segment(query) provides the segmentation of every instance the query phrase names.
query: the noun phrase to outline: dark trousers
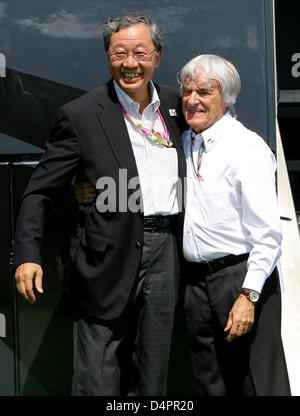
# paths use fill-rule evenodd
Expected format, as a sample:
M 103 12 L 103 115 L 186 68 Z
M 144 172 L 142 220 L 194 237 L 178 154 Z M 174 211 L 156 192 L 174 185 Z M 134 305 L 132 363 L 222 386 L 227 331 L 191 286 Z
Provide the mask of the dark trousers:
M 165 395 L 166 391 L 169 357 L 173 326 L 175 307 L 178 300 L 179 286 L 179 267 L 176 240 L 171 231 L 167 229 L 162 232 L 145 232 L 142 259 L 138 275 L 127 306 L 122 314 L 117 320 L 109 321 L 82 317 L 74 322 L 74 371 L 72 395 L 102 395 L 111 396 L 140 395 L 145 396 Z
M 238 296 L 247 270 L 247 259 L 213 273 L 203 271 L 203 268 L 195 263 L 186 264 L 185 275 L 188 279 L 185 295 L 184 304 L 189 344 L 198 391 L 199 395 L 218 396 L 289 395 L 289 387 L 280 333 L 280 293 L 277 276 L 277 270 L 268 278 L 262 293 L 261 299 L 255 310 L 255 322 L 250 332 L 228 343 L 224 332 L 229 312 Z

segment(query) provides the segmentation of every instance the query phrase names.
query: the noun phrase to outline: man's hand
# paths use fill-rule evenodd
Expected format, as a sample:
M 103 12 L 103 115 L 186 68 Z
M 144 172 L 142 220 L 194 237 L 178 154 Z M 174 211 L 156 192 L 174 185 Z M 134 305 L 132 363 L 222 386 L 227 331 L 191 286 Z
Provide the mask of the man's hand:
M 28 301 L 33 304 L 36 299 L 33 289 L 33 280 L 34 282 L 34 286 L 38 293 L 43 293 L 42 284 L 42 277 L 43 273 L 42 269 L 40 265 L 35 263 L 23 263 L 17 267 L 15 274 L 16 286 L 20 294 Z
M 246 296 L 242 294 L 240 294 L 233 306 L 229 314 L 229 316 L 224 332 L 229 332 L 227 337 L 227 341 L 231 342 L 235 338 L 245 334 L 249 332 L 253 326 L 254 320 L 254 314 L 255 306 L 252 302 L 248 300 Z
M 79 204 L 84 204 L 93 202 L 96 197 L 96 192 L 94 188 L 91 183 L 87 182 L 77 182 L 76 184 L 75 182 L 75 187 L 74 192 L 75 190 L 75 196 Z

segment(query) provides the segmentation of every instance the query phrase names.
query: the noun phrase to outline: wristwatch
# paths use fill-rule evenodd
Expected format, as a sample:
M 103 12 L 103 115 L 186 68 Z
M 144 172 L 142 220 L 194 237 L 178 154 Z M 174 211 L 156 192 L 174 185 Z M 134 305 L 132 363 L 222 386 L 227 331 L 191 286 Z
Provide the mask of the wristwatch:
M 256 291 L 250 289 L 242 288 L 240 289 L 240 293 L 244 294 L 247 298 L 250 301 L 254 304 L 256 304 L 258 301 L 260 297 L 260 293 Z

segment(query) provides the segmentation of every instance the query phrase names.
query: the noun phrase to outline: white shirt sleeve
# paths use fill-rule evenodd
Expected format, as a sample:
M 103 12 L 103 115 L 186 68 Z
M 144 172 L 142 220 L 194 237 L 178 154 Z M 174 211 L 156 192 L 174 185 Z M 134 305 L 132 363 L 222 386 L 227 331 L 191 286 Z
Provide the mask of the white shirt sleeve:
M 282 237 L 275 182 L 276 162 L 274 155 L 266 145 L 262 144 L 257 144 L 250 147 L 246 157 L 242 160 L 238 170 L 236 179 L 239 181 L 241 189 L 242 213 L 242 221 L 245 232 L 245 236 L 252 248 L 249 255 L 248 264 L 248 270 L 243 283 L 243 287 L 261 292 L 266 279 L 272 272 L 281 254 L 281 245 Z

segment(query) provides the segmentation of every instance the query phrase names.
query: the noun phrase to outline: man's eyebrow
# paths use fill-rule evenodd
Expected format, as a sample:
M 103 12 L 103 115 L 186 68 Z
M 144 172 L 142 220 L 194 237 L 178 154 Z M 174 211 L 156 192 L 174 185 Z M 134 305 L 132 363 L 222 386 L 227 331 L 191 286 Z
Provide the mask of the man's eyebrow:
M 115 43 L 114 48 L 118 47 L 122 47 L 122 48 L 126 49 L 125 45 L 123 45 L 125 44 L 121 42 L 116 44 Z M 145 44 L 143 43 L 139 43 L 135 45 L 134 48 L 134 49 L 138 47 L 145 47 Z
M 183 86 L 183 91 L 188 92 L 196 91 L 197 92 L 205 92 L 209 91 L 213 89 L 213 87 L 198 87 L 197 85 L 197 88 L 191 88 Z

